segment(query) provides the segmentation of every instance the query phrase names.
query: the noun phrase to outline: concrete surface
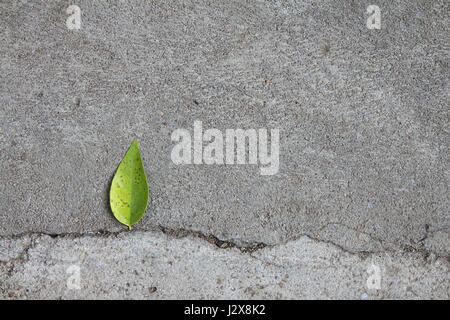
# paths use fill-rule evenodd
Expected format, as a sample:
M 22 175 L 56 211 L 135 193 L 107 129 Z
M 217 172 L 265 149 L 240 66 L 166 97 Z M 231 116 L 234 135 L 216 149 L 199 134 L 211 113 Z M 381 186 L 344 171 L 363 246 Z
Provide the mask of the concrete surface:
M 306 243 L 321 251 L 341 249 L 361 271 L 365 263 L 357 254 L 380 254 L 398 267 L 397 255 L 434 255 L 444 264 L 449 262 L 449 90 L 448 47 L 449 1 L 376 1 L 381 10 L 381 30 L 368 30 L 366 8 L 375 1 L 141 1 L 0 1 L 0 236 L 13 247 L 32 236 L 44 241 L 36 250 L 58 249 L 65 262 L 64 246 L 95 252 L 90 246 L 102 242 L 106 261 L 116 245 L 130 246 L 128 237 L 166 239 L 168 248 L 179 242 L 157 235 L 162 229 L 168 237 L 182 233 L 204 240 L 184 238 L 189 247 L 201 246 L 193 256 L 205 254 L 213 269 L 215 255 L 236 262 L 235 269 L 223 270 L 225 279 L 248 263 L 250 280 L 267 271 L 266 283 L 275 283 L 270 274 L 287 272 L 293 280 L 292 287 L 258 291 L 255 296 L 282 297 L 327 297 L 325 293 L 293 293 L 302 282 L 324 284 L 325 279 L 291 275 L 296 269 L 288 264 L 280 269 L 259 263 L 245 253 L 210 248 L 205 239 L 224 246 L 260 248 L 262 256 L 271 252 L 283 256 L 284 249 Z M 171 162 L 171 133 L 178 128 L 192 129 L 195 120 L 201 120 L 205 129 L 280 128 L 280 170 L 275 176 L 260 176 L 258 166 L 176 165 Z M 152 200 L 143 219 L 133 229 L 149 233 L 127 235 L 117 241 L 104 236 L 127 228 L 116 221 L 109 209 L 108 193 L 112 176 L 134 137 L 139 141 Z M 410 285 L 418 297 L 448 297 L 448 291 L 439 282 L 446 270 L 408 256 L 416 271 L 430 271 L 431 283 L 416 279 Z M 361 279 L 350 280 L 346 262 L 341 262 L 342 279 L 328 271 L 329 279 L 347 283 L 351 290 L 331 289 L 329 297 L 358 297 L 362 294 Z M 18 285 L 25 278 L 14 271 L 0 275 L 9 286 L 5 295 L 28 296 Z M 76 3 L 82 10 L 81 30 L 67 30 L 67 5 Z M 40 292 L 41 277 L 26 279 L 35 292 L 28 297 L 57 297 L 69 294 L 52 288 Z M 169 288 L 156 297 L 185 296 L 196 288 L 195 279 L 184 292 Z M 15 260 L 7 262 L 25 270 L 43 262 L 38 257 L 25 261 Z M 321 273 L 301 250 L 291 254 L 301 256 L 312 276 Z M 113 266 L 92 286 L 113 286 L 107 274 Z M 401 297 L 402 289 L 389 287 L 383 297 Z M 89 296 L 116 297 L 116 291 L 92 291 Z M 196 262 L 184 257 L 178 270 L 195 267 Z M 228 282 L 224 282 L 223 297 L 233 296 Z M 121 280 L 135 283 L 140 278 L 126 275 Z M 408 277 L 401 275 L 396 281 L 406 285 Z M 235 296 L 247 297 L 240 286 Z M 155 283 L 163 276 L 152 272 Z M 160 260 L 164 253 L 153 247 Z M 139 262 L 139 253 L 129 256 Z M 57 237 L 50 240 L 43 233 Z
M 0 255 L 0 298 L 67 299 L 241 299 L 402 299 L 448 299 L 449 288 L 447 260 L 431 255 L 427 257 L 416 253 L 388 253 L 357 255 L 346 252 L 331 244 L 319 243 L 305 236 L 275 248 L 264 248 L 251 253 L 242 253 L 237 248 L 221 249 L 197 238 L 189 237 L 178 239 L 158 233 L 129 232 L 105 237 L 55 238 L 48 236 L 27 236 L 17 239 L 0 241 L 0 250 L 11 248 L 22 248 L 17 252 L 7 255 Z M 367 271 L 373 266 L 379 267 L 380 289 L 368 287 L 367 282 L 372 273 Z M 67 287 L 74 275 L 74 266 L 78 267 L 80 277 L 79 287 Z

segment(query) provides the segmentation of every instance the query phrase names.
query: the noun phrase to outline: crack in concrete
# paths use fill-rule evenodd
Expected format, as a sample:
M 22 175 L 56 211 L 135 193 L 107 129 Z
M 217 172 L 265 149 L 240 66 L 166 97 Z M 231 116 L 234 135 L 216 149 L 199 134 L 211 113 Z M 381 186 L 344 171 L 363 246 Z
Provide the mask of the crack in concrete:
M 231 248 L 237 248 L 242 252 L 246 252 L 250 253 L 263 248 L 267 247 L 268 245 L 262 242 L 251 242 L 247 244 L 243 245 L 239 245 L 232 241 L 228 240 L 219 240 L 216 236 L 212 235 L 206 235 L 202 233 L 197 231 L 193 231 L 182 229 L 173 229 L 167 228 L 160 226 L 161 232 L 171 237 L 179 238 L 187 236 L 193 236 L 204 240 L 222 249 Z
M 330 225 L 339 225 L 355 232 L 360 233 L 379 243 L 381 250 L 362 251 L 349 249 L 331 240 L 322 239 L 309 233 L 303 233 L 279 243 L 273 244 L 269 244 L 261 242 L 251 242 L 240 244 L 231 240 L 222 240 L 211 234 L 206 234 L 199 231 L 188 230 L 180 228 L 176 229 L 165 227 L 160 225 L 152 230 L 136 230 L 131 231 L 127 229 L 120 231 L 114 231 L 101 230 L 89 232 L 77 233 L 64 233 L 28 232 L 7 236 L 0 236 L 0 240 L 5 239 L 15 240 L 28 236 L 30 237 L 30 242 L 18 256 L 5 261 L 0 261 L 1 264 L 18 261 L 26 261 L 30 249 L 34 247 L 36 239 L 40 236 L 48 236 L 52 238 L 73 238 L 90 237 L 99 238 L 116 237 L 119 235 L 134 232 L 161 232 L 171 238 L 183 238 L 189 236 L 201 239 L 221 249 L 237 248 L 242 252 L 250 254 L 260 249 L 277 247 L 299 239 L 305 237 L 316 242 L 329 244 L 339 249 L 344 252 L 364 258 L 374 254 L 379 254 L 385 252 L 394 252 L 398 250 L 385 247 L 386 242 L 381 239 L 375 237 L 368 233 L 354 229 L 338 222 L 330 222 L 313 231 L 313 233 L 321 231 Z M 441 254 L 432 250 L 428 250 L 412 245 L 389 243 L 401 252 L 421 254 L 425 261 L 431 254 L 438 258 L 442 258 L 450 262 L 450 257 Z

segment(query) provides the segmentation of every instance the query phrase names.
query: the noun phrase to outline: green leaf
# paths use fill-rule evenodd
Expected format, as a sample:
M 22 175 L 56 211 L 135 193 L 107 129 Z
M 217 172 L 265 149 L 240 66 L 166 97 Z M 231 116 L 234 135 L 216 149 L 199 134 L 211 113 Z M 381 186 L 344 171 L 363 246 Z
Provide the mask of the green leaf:
M 122 160 L 118 168 L 112 181 L 110 192 L 110 205 L 113 213 L 116 219 L 123 224 L 127 225 L 131 231 L 131 226 L 140 220 L 146 209 L 148 201 L 148 185 L 137 141 L 138 140 L 134 139 L 125 156 Z

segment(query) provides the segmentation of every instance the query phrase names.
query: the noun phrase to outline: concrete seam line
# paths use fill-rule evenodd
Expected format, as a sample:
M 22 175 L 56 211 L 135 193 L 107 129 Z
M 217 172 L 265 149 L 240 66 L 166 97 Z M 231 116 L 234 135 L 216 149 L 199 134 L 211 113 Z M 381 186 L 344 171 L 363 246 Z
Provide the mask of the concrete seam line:
M 177 239 L 188 237 L 198 238 L 208 242 L 216 247 L 220 249 L 227 249 L 236 248 L 242 252 L 250 255 L 254 252 L 266 248 L 274 248 L 288 244 L 290 242 L 295 241 L 303 237 L 306 237 L 311 240 L 318 243 L 330 244 L 343 252 L 365 258 L 372 255 L 383 253 L 396 253 L 403 254 L 416 253 L 421 255 L 426 262 L 430 255 L 449 261 L 449 257 L 434 251 L 405 245 L 395 245 L 396 249 L 383 247 L 383 250 L 361 251 L 350 250 L 330 240 L 326 240 L 318 238 L 309 234 L 301 234 L 284 242 L 275 244 L 268 244 L 257 242 L 249 243 L 243 246 L 229 240 L 225 241 L 219 239 L 213 235 L 207 235 L 201 232 L 183 229 L 172 229 L 160 226 L 159 231 L 168 237 Z M 141 231 L 137 230 L 131 231 L 126 230 L 117 232 L 102 231 L 89 233 L 64 233 L 54 234 L 43 232 L 30 232 L 8 236 L 0 236 L 0 240 L 12 240 L 21 239 L 25 237 L 31 237 L 30 242 L 18 257 L 7 260 L 22 260 L 27 256 L 28 252 L 34 245 L 35 240 L 40 237 L 47 236 L 53 238 L 105 238 L 116 237 L 119 235 L 129 235 L 135 232 L 148 233 L 158 233 L 158 231 Z M 1 264 L 6 262 L 0 261 Z

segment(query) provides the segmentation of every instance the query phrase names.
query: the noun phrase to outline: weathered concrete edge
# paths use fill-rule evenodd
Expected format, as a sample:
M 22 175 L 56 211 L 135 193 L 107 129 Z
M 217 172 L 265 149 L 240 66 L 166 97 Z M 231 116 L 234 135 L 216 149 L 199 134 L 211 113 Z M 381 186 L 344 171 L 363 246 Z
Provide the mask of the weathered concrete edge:
M 180 228 L 176 229 L 166 227 L 161 225 L 153 227 L 149 230 L 143 230 L 139 229 L 131 231 L 127 229 L 119 231 L 100 230 L 96 231 L 89 231 L 81 233 L 50 233 L 41 231 L 37 232 L 32 231 L 23 233 L 8 235 L 0 235 L 0 240 L 11 239 L 18 239 L 31 236 L 48 236 L 52 238 L 67 238 L 72 239 L 82 237 L 87 237 L 102 238 L 115 237 L 122 234 L 129 234 L 134 232 L 147 233 L 162 233 L 170 237 L 175 238 L 192 237 L 204 240 L 222 249 L 236 248 L 243 252 L 253 252 L 268 247 L 273 248 L 306 237 L 317 242 L 329 244 L 351 254 L 356 254 L 364 257 L 371 254 L 381 253 L 386 251 L 393 252 L 413 252 L 421 254 L 425 259 L 431 255 L 441 258 L 448 259 L 450 258 L 447 253 L 434 250 L 429 247 L 424 245 L 424 241 L 431 238 L 434 233 L 441 232 L 447 234 L 447 228 L 427 232 L 423 238 L 417 243 L 411 243 L 409 246 L 399 242 L 395 243 L 382 240 L 364 232 L 352 229 L 345 225 L 338 223 L 328 223 L 315 231 L 319 231 L 331 225 L 337 225 L 344 228 L 349 231 L 366 237 L 372 241 L 378 249 L 370 250 L 361 250 L 357 248 L 350 248 L 335 241 L 317 236 L 313 232 L 300 234 L 281 242 L 273 243 L 268 243 L 253 241 L 243 241 L 240 239 L 220 239 L 213 234 L 207 234 L 201 231 Z
M 399 252 L 389 251 L 374 253 L 357 254 L 346 251 L 331 243 L 315 240 L 305 236 L 287 243 L 249 251 L 230 246 L 225 250 L 216 244 L 212 245 L 191 234 L 186 234 L 181 237 L 155 232 L 123 232 L 114 234 L 76 236 L 72 235 L 54 236 L 33 234 L 0 239 L 0 299 L 82 299 L 87 298 L 124 299 L 128 298 L 151 299 L 258 299 L 330 299 L 449 299 L 448 273 L 449 260 L 431 253 L 426 255 L 420 252 Z M 81 272 L 81 289 L 68 288 L 68 282 L 74 268 Z M 380 277 L 379 287 L 370 286 L 369 282 L 377 273 Z

